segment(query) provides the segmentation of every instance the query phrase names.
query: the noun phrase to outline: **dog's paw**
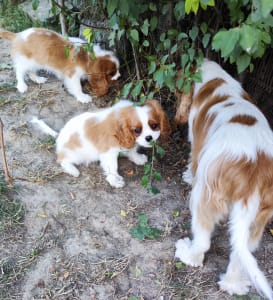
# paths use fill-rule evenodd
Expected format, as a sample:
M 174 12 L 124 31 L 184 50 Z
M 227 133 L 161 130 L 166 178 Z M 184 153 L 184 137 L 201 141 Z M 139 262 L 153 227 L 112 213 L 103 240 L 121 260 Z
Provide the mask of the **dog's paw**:
M 92 97 L 89 95 L 83 93 L 83 94 L 77 96 L 77 100 L 82 103 L 87 103 L 92 102 Z
M 190 185 L 192 185 L 193 181 L 193 178 L 192 173 L 189 167 L 188 167 L 182 175 L 182 180 Z
M 179 258 L 182 262 L 188 265 L 195 267 L 203 266 L 204 253 L 203 252 L 199 252 L 194 249 L 193 249 L 191 240 L 189 238 L 185 238 L 177 241 L 175 245 L 176 247 L 175 257 Z
M 249 291 L 249 287 L 251 286 L 251 282 L 248 279 L 244 278 L 240 278 L 237 276 L 233 276 L 232 278 L 231 274 L 222 274 L 220 277 L 220 281 L 218 281 L 218 285 L 220 286 L 220 289 L 227 292 L 231 295 L 235 294 L 240 295 L 244 295 L 248 293 Z
M 144 165 L 148 160 L 147 156 L 144 154 L 138 154 L 134 155 L 132 158 L 131 156 L 131 161 L 132 161 L 137 165 Z
M 27 91 L 28 87 L 23 81 L 22 83 L 18 83 L 17 86 L 17 90 L 21 93 L 25 93 Z
M 65 172 L 75 177 L 79 177 L 80 173 L 80 171 L 72 164 L 65 163 L 61 163 L 61 165 L 64 171 Z
M 125 184 L 123 177 L 122 177 L 118 175 L 115 175 L 111 174 L 107 176 L 106 179 L 112 187 L 119 188 L 123 187 Z

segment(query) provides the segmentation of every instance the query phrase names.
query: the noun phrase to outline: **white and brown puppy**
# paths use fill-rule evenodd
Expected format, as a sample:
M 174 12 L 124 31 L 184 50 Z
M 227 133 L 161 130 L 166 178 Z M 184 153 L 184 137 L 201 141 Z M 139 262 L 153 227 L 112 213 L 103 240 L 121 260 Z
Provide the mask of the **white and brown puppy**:
M 56 143 L 57 161 L 62 167 L 65 172 L 73 176 L 77 177 L 80 173 L 75 165 L 84 164 L 88 164 L 95 161 L 99 161 L 102 168 L 110 185 L 117 188 L 124 186 L 124 179 L 118 173 L 118 158 L 120 151 L 137 165 L 144 165 L 147 161 L 147 155 L 137 153 L 138 146 L 147 147 L 151 147 L 150 142 L 157 141 L 159 137 L 166 138 L 170 131 L 168 119 L 161 106 L 158 101 L 154 100 L 147 101 L 144 106 L 135 106 L 134 103 L 128 100 L 121 100 L 116 104 L 109 108 L 101 109 L 95 112 L 87 112 L 73 118 L 64 125 L 59 134 L 50 128 L 42 121 L 35 118 L 31 121 L 38 124 L 42 127 L 43 131 L 57 138 Z
M 97 96 L 101 96 L 107 93 L 111 82 L 117 80 L 120 75 L 119 70 L 119 61 L 112 51 L 100 51 L 96 45 L 96 51 L 98 55 L 96 59 L 92 59 L 87 51 L 81 46 L 77 46 L 54 31 L 40 28 L 30 28 L 18 33 L 14 33 L 0 29 L 0 38 L 11 40 L 11 52 L 17 79 L 17 88 L 20 93 L 27 92 L 27 85 L 25 81 L 25 75 L 28 75 L 31 80 L 37 83 L 43 83 L 48 79 L 37 75 L 37 71 L 42 69 L 55 74 L 59 78 L 64 80 L 64 83 L 69 93 L 76 97 L 77 100 L 83 103 L 90 102 L 92 99 L 90 95 L 83 93 L 80 80 L 87 77 L 92 90 Z
M 273 215 L 273 134 L 265 117 L 250 99 L 239 83 L 235 80 L 216 63 L 206 60 L 201 65 L 202 77 L 202 82 L 193 85 L 191 97 L 182 97 L 181 109 L 177 112 L 176 121 L 188 119 L 189 127 L 189 140 L 191 144 L 191 162 L 187 171 L 184 175 L 184 179 L 193 185 L 190 200 L 190 206 L 192 217 L 192 229 L 193 239 L 185 238 L 177 241 L 175 256 L 186 264 L 193 266 L 202 266 L 205 252 L 210 248 L 210 239 L 216 223 L 228 215 L 231 247 L 230 261 L 226 273 L 222 275 L 219 284 L 221 289 L 226 291 L 230 294 L 246 294 L 249 290 L 249 286 L 254 285 L 259 292 L 269 299 L 273 300 L 273 294 L 269 283 L 257 264 L 252 252 L 256 250 L 266 224 Z

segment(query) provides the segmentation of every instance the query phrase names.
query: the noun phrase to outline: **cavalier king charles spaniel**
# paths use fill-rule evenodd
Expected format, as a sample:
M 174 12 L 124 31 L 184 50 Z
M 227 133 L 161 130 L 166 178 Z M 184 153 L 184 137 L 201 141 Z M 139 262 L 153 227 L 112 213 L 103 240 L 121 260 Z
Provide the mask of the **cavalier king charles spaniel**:
M 226 273 L 222 275 L 218 283 L 221 289 L 231 294 L 243 295 L 247 293 L 251 284 L 262 294 L 269 299 L 273 300 L 273 294 L 269 283 L 263 273 L 259 268 L 252 252 L 256 250 L 266 224 L 273 215 L 273 134 L 266 119 L 237 81 L 226 72 L 216 63 L 205 59 L 201 66 L 202 82 L 194 84 L 189 94 L 180 93 L 181 103 L 176 115 L 176 121 L 182 123 L 188 119 L 189 129 L 189 140 L 191 144 L 191 161 L 184 175 L 184 180 L 192 185 L 192 190 L 190 198 L 190 208 L 192 216 L 192 229 L 193 239 L 184 238 L 177 241 L 175 256 L 188 265 L 196 267 L 202 266 L 205 253 L 209 250 L 212 233 L 216 224 L 225 217 L 229 216 L 229 226 L 231 249 L 229 264 Z
M 27 85 L 25 81 L 25 75 L 28 75 L 31 80 L 39 84 L 43 83 L 48 79 L 37 75 L 37 71 L 42 69 L 52 73 L 59 78 L 64 80 L 64 83 L 69 93 L 73 95 L 79 101 L 83 103 L 91 102 L 92 97 L 82 92 L 81 79 L 87 78 L 92 90 L 98 97 L 107 94 L 109 87 L 113 81 L 117 80 L 120 75 L 119 70 L 119 61 L 112 51 L 105 51 L 96 46 L 94 50 L 96 58 L 92 59 L 87 51 L 81 45 L 75 45 L 68 39 L 66 39 L 59 34 L 50 30 L 39 28 L 30 28 L 18 33 L 0 30 L 0 38 L 11 40 L 11 52 L 17 79 L 17 88 L 20 93 L 27 92 Z
M 56 145 L 57 161 L 62 167 L 65 172 L 73 176 L 78 177 L 80 173 L 75 165 L 82 164 L 88 164 L 92 162 L 99 161 L 108 182 L 114 187 L 119 188 L 124 186 L 124 179 L 118 173 L 118 159 L 119 153 L 124 154 L 130 160 L 138 165 L 144 165 L 147 161 L 147 156 L 137 152 L 139 146 L 146 147 L 151 147 L 151 142 L 157 141 L 159 137 L 166 138 L 170 132 L 170 125 L 167 117 L 158 101 L 154 100 L 147 101 L 143 106 L 137 106 L 132 102 L 128 100 L 121 100 L 110 108 L 101 109 L 95 112 L 86 112 L 75 117 L 68 121 L 62 129 L 59 134 L 46 125 L 43 121 L 36 118 L 32 118 L 32 123 L 38 124 L 46 133 L 56 137 Z

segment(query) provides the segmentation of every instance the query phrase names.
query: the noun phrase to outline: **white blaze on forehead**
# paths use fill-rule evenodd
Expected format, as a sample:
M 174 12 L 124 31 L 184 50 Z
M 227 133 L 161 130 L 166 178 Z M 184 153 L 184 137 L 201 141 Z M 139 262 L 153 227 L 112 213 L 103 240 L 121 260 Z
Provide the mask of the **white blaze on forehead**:
M 20 37 L 24 40 L 27 40 L 28 37 L 35 32 L 35 29 L 34 28 L 30 28 L 28 29 L 23 31 L 19 33 Z

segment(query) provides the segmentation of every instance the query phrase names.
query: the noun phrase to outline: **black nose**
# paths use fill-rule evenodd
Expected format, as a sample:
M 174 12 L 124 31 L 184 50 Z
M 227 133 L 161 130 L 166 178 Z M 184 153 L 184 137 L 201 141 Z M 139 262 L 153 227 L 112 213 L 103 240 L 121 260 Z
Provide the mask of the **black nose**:
M 151 135 L 148 136 L 146 136 L 145 139 L 147 142 L 153 141 L 151 140 L 153 139 Z

